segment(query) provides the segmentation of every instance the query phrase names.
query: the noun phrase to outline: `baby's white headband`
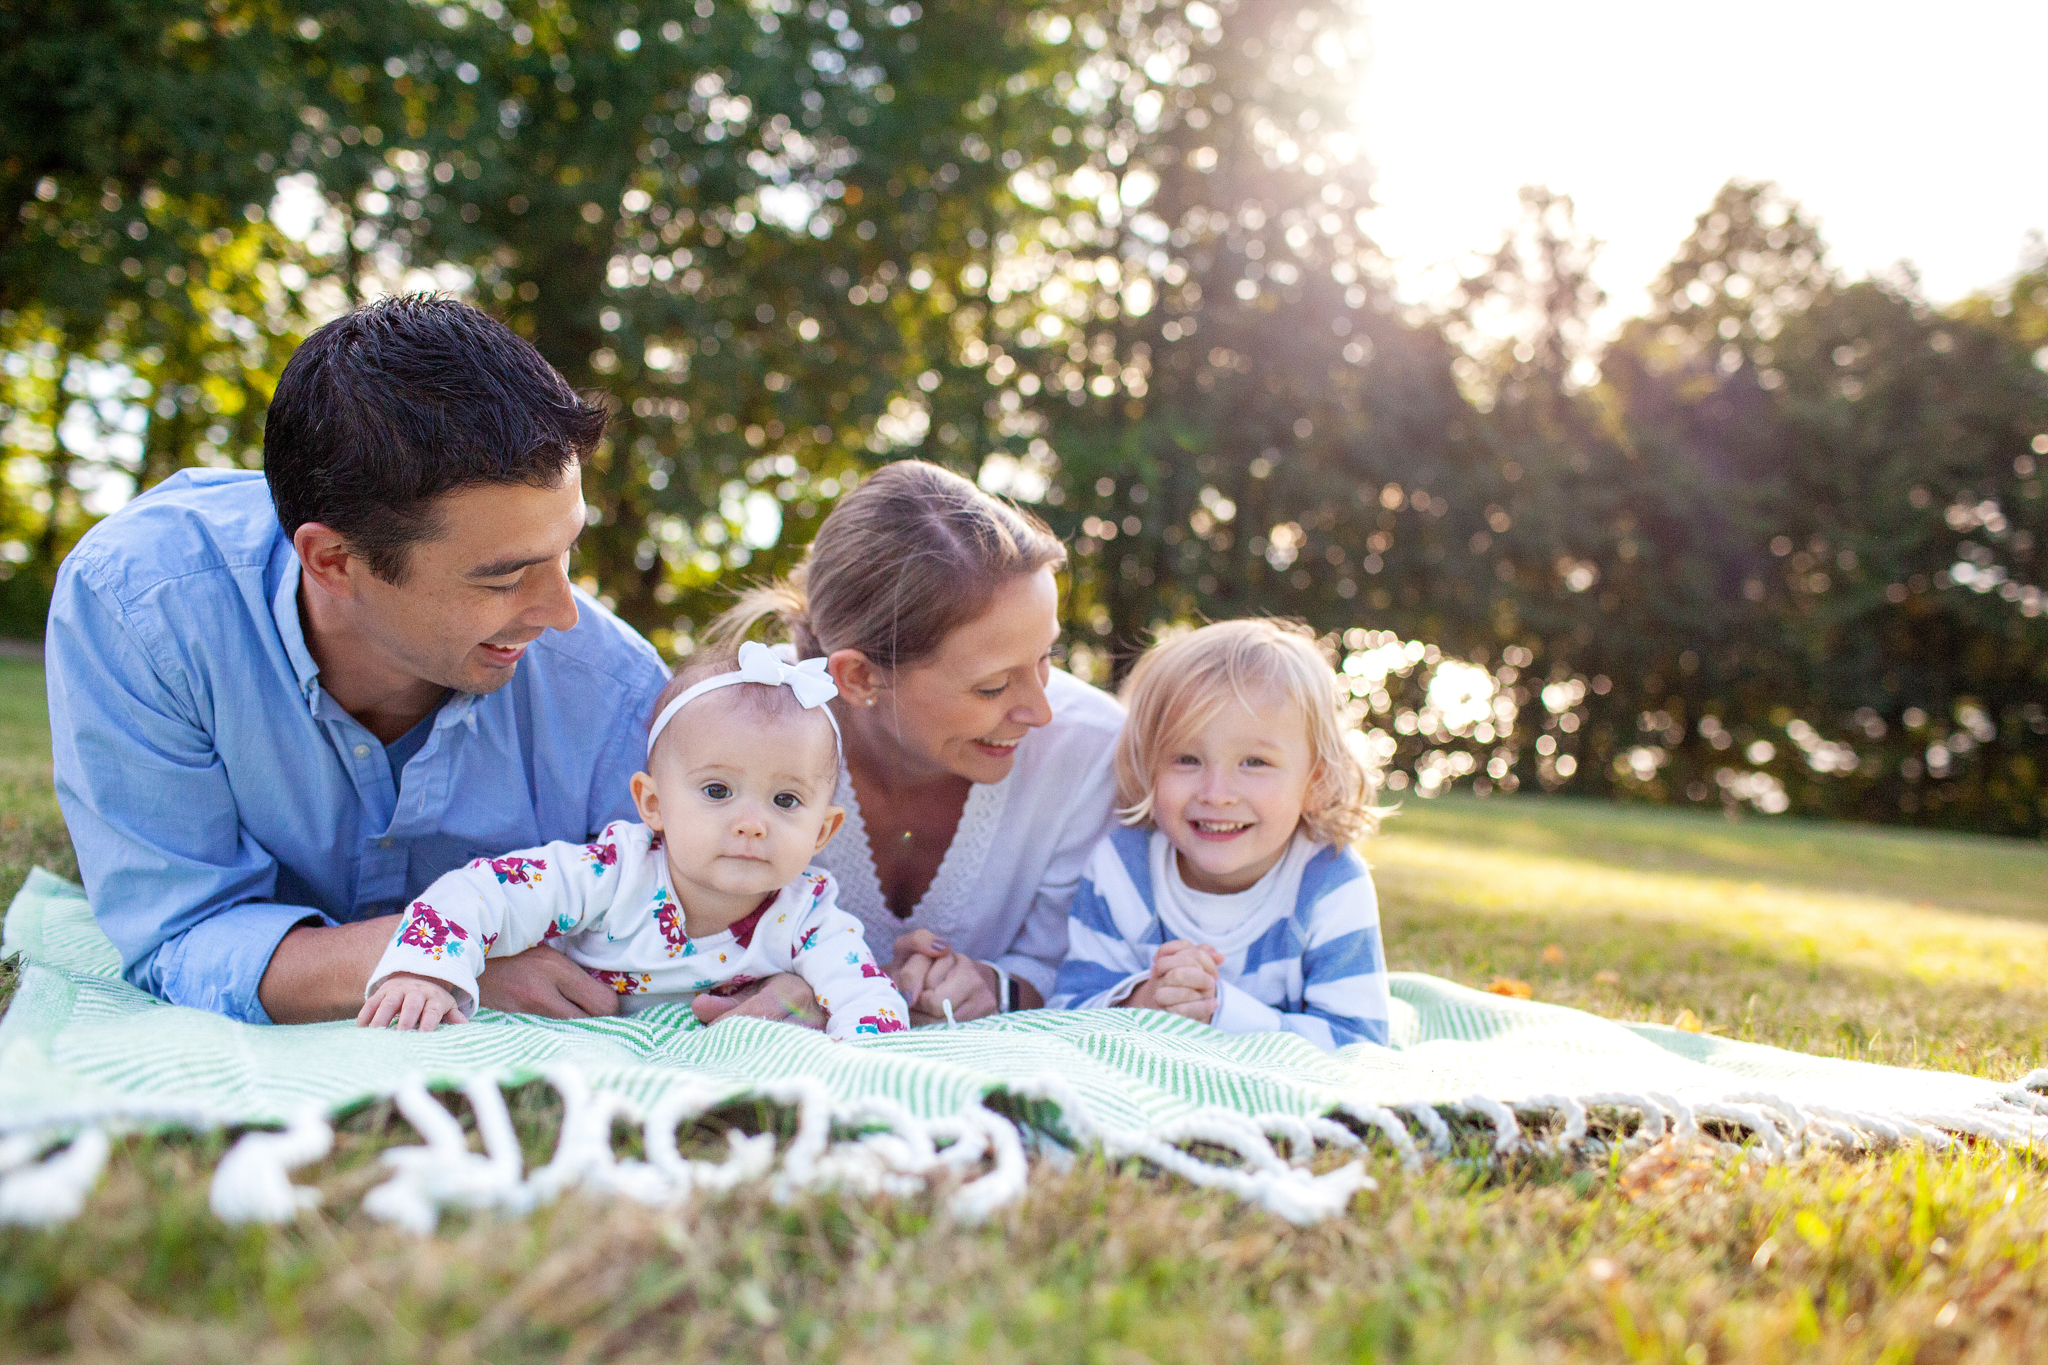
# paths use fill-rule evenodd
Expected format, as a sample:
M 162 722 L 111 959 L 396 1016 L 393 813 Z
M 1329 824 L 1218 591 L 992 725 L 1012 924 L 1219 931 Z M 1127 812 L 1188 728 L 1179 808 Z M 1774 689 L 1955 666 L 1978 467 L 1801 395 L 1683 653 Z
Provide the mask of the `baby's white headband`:
M 768 647 L 750 640 L 738 648 L 738 669 L 699 681 L 671 700 L 656 717 L 649 731 L 648 752 L 650 759 L 660 734 L 684 705 L 713 690 L 744 683 L 789 687 L 803 708 L 821 710 L 835 732 L 835 741 L 841 741 L 840 730 L 828 704 L 838 693 L 836 685 L 826 671 L 826 658 L 816 657 L 794 664 L 785 663 Z

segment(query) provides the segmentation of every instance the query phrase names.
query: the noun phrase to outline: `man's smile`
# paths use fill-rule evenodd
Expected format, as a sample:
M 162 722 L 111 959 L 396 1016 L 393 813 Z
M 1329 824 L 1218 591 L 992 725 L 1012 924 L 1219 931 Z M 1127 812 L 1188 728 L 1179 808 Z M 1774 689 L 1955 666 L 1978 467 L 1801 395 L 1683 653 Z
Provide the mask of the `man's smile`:
M 516 664 L 523 655 L 531 641 L 514 646 L 505 646 L 486 642 L 480 643 L 478 647 L 483 653 L 487 662 L 495 666 L 506 667 Z

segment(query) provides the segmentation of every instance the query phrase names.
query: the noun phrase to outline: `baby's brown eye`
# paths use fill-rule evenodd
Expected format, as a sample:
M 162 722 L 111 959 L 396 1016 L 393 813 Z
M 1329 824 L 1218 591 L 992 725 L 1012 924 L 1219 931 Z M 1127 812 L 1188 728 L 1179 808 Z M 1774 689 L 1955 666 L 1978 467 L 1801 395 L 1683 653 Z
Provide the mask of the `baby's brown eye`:
M 711 800 L 720 801 L 727 799 L 732 795 L 731 789 L 725 784 L 718 782 L 713 782 L 705 785 L 702 789 L 704 795 Z
M 792 810 L 800 805 L 800 798 L 793 793 L 785 792 L 776 795 L 773 799 L 776 806 L 781 809 Z

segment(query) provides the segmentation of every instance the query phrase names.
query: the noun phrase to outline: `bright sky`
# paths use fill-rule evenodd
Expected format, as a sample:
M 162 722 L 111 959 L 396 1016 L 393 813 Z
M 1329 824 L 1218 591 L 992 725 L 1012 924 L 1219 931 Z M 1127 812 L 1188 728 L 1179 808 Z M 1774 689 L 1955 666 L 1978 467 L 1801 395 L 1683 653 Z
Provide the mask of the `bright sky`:
M 1643 308 L 1646 288 L 1728 178 L 1774 179 L 1818 221 L 1836 267 L 1858 277 L 1910 260 L 1929 298 L 1946 302 L 2009 277 L 2019 267 L 2030 229 L 2048 233 L 2048 0 L 1865 0 L 1721 0 L 1712 6 L 1656 0 L 1374 0 L 1372 11 L 1372 78 L 1364 97 L 1366 147 L 1377 167 L 1375 231 L 1409 298 L 1427 298 L 1440 286 L 1442 266 L 1464 253 L 1492 248 L 1516 213 L 1518 187 L 1537 182 L 1574 197 L 1579 225 L 1605 242 L 1595 274 L 1610 296 L 1609 325 Z

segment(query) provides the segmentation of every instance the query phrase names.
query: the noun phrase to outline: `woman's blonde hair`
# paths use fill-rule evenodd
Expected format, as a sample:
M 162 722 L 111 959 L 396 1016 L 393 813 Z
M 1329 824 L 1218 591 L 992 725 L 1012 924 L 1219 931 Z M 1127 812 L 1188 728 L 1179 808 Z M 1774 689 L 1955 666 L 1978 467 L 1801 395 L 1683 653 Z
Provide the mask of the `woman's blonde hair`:
M 884 669 L 914 665 L 937 652 L 949 632 L 981 615 L 998 590 L 1010 580 L 1067 563 L 1064 545 L 1040 520 L 938 465 L 908 459 L 885 466 L 841 497 L 820 527 L 801 564 L 788 577 L 748 590 L 712 624 L 707 641 L 715 648 L 732 648 L 764 620 L 774 619 L 802 658 L 853 648 Z
M 1293 704 L 1305 718 L 1314 762 L 1301 822 L 1314 840 L 1342 846 L 1377 830 L 1381 813 L 1373 806 L 1377 783 L 1346 740 L 1338 709 L 1338 681 L 1330 662 L 1306 625 L 1271 619 L 1248 619 L 1213 624 L 1157 642 L 1136 662 L 1119 693 L 1128 713 L 1115 754 L 1120 819 L 1131 826 L 1151 821 L 1156 766 L 1233 702 L 1255 710 L 1257 696 L 1279 694 Z

